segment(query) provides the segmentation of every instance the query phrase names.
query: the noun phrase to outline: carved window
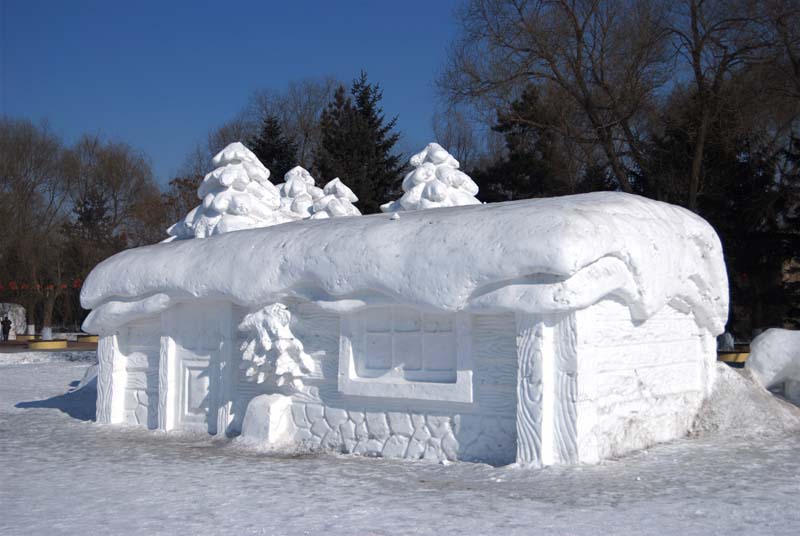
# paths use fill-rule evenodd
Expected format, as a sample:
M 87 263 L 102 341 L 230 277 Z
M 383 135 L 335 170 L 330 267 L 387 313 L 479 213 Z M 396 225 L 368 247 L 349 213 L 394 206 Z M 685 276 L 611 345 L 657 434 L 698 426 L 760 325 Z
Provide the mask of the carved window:
M 343 320 L 340 362 L 340 386 L 343 392 L 371 396 L 392 396 L 414 398 L 471 401 L 471 375 L 468 343 L 469 337 L 466 315 L 422 312 L 408 307 L 393 306 L 368 308 L 346 316 Z M 383 385 L 379 388 L 358 388 L 370 385 Z

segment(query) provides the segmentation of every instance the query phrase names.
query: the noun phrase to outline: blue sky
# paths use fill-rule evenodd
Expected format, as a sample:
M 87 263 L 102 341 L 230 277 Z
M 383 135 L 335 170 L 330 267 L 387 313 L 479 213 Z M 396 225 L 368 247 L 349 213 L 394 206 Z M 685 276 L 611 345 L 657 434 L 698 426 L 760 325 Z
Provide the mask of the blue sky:
M 456 34 L 453 12 L 459 0 L 348 1 L 318 2 L 297 0 L 253 2 L 52 1 L 0 0 L 0 114 L 49 121 L 51 128 L 69 144 L 85 131 L 128 143 L 150 155 L 157 179 L 162 183 L 172 177 L 196 142 L 205 139 L 207 131 L 233 117 L 246 103 L 249 95 L 258 88 L 282 89 L 292 80 L 329 74 L 349 83 L 364 68 L 373 82 L 379 82 L 384 90 L 383 106 L 387 116 L 398 115 L 398 129 L 404 134 L 403 147 L 420 147 L 432 139 L 431 119 L 435 102 L 434 79 L 446 60 L 446 48 Z

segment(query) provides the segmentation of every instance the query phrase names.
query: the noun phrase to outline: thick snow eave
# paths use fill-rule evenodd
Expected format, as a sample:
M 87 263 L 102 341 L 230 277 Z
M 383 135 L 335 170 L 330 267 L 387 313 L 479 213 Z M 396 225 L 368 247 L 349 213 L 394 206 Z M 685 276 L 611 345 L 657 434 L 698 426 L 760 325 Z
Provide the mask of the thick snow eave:
M 630 308 L 633 320 L 644 321 L 667 303 L 694 314 L 697 323 L 715 334 L 722 333 L 728 314 L 728 288 L 720 241 L 711 226 L 697 215 L 679 207 L 623 193 L 603 192 L 562 197 L 407 212 L 398 220 L 388 214 L 295 222 L 199 239 L 170 242 L 123 251 L 99 264 L 87 278 L 80 297 L 84 307 L 94 309 L 83 325 L 91 333 L 109 333 L 122 324 L 165 309 L 184 300 L 225 299 L 246 307 L 257 307 L 289 297 L 301 297 L 331 309 L 350 310 L 372 304 L 399 303 L 440 311 L 489 310 L 557 312 L 586 307 L 607 296 L 615 296 Z

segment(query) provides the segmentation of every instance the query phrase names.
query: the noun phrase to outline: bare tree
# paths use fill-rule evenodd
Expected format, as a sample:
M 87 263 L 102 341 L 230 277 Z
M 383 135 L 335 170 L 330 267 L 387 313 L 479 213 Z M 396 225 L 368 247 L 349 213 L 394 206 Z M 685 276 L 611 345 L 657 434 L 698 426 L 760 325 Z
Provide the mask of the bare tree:
M 728 82 L 739 72 L 765 52 L 769 46 L 765 38 L 765 18 L 762 13 L 763 3 L 756 0 L 683 0 L 673 6 L 670 21 L 677 49 L 689 67 L 696 95 L 697 128 L 693 135 L 693 153 L 688 192 L 688 207 L 693 210 L 698 209 L 698 196 L 702 190 L 702 167 L 710 126 L 716 116 L 725 111 L 725 101 L 723 97 Z
M 70 182 L 70 197 L 73 205 L 83 202 L 91 195 L 97 195 L 107 212 L 109 220 L 109 232 L 113 234 L 126 233 L 128 226 L 132 224 L 137 205 L 151 196 L 157 196 L 159 191 L 154 181 L 148 158 L 126 144 L 118 142 L 104 142 L 96 136 L 85 135 L 71 148 L 66 152 L 64 171 Z
M 332 77 L 326 76 L 317 78 L 308 78 L 290 82 L 285 91 L 259 90 L 253 94 L 247 107 L 247 115 L 260 123 L 266 116 L 273 115 L 280 119 L 286 136 L 298 147 L 297 161 L 300 166 L 309 167 L 313 164 L 314 153 L 319 145 L 320 135 L 319 121 L 321 114 L 340 82 Z
M 496 109 L 511 110 L 510 104 L 531 84 L 544 87 L 549 96 L 566 102 L 562 109 L 576 110 L 581 114 L 563 122 L 538 122 L 528 117 L 518 118 L 587 146 L 599 148 L 623 190 L 633 191 L 629 176 L 631 168 L 641 166 L 643 134 L 639 126 L 640 117 L 650 106 L 658 89 L 666 82 L 670 67 L 667 30 L 661 22 L 659 2 L 581 0 L 471 0 L 460 16 L 462 35 L 451 51 L 449 66 L 438 81 L 440 89 L 455 102 L 481 101 Z
M 250 139 L 256 134 L 259 123 L 251 117 L 246 112 L 240 112 L 237 116 L 218 127 L 210 131 L 207 137 L 208 158 L 206 164 L 210 162 L 211 157 L 231 143 L 236 142 L 245 142 Z
M 319 121 L 321 114 L 339 83 L 334 77 L 308 78 L 290 82 L 285 90 L 281 91 L 263 89 L 253 92 L 244 108 L 227 122 L 211 130 L 203 141 L 196 144 L 186 158 L 178 174 L 181 178 L 192 177 L 202 177 L 209 169 L 211 158 L 228 144 L 238 141 L 246 143 L 255 138 L 265 118 L 269 116 L 279 117 L 284 133 L 298 148 L 297 163 L 305 167 L 310 167 L 320 139 Z
M 468 169 L 477 161 L 481 149 L 476 135 L 477 125 L 467 117 L 467 112 L 455 106 L 451 106 L 446 109 L 435 113 L 432 122 L 432 126 L 436 140 L 452 154 L 460 163 L 462 169 Z
M 204 176 L 209 170 L 210 162 L 212 154 L 206 145 L 200 143 L 196 143 L 190 152 L 185 158 L 177 175 L 179 177 L 193 177 L 197 179 L 197 183 L 195 187 L 199 186 L 200 182 Z
M 0 190 L 2 194 L 0 209 L 6 229 L 4 237 L 18 237 L 28 233 L 42 232 L 47 233 L 58 225 L 66 201 L 65 192 L 68 186 L 60 172 L 62 152 L 60 142 L 49 130 L 46 123 L 37 127 L 29 121 L 0 118 Z
M 60 229 L 65 219 L 68 201 L 69 182 L 62 172 L 62 149 L 59 140 L 49 132 L 46 124 L 37 127 L 29 121 L 1 118 L 0 123 L 0 189 L 2 193 L 0 200 L 0 213 L 5 229 L 0 238 L 2 270 L 5 276 L 18 282 L 19 299 L 26 308 L 29 324 L 33 324 L 36 305 L 46 290 L 45 321 L 50 322 L 47 306 L 54 302 L 52 290 L 60 282 L 61 270 L 59 251 L 62 240 Z

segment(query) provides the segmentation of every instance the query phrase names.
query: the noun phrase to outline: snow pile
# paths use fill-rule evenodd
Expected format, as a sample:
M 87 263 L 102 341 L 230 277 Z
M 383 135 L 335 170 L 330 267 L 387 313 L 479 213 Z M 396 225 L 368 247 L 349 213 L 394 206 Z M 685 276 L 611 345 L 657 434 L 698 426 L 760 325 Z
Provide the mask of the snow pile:
M 297 391 L 303 391 L 303 379 L 314 369 L 314 362 L 304 350 L 303 344 L 296 339 L 290 328 L 291 314 L 284 304 L 276 303 L 247 315 L 237 329 L 247 333 L 247 338 L 240 348 L 243 352 L 243 365 L 246 369 L 246 375 L 259 383 L 269 381 L 278 387 L 290 387 Z
M 284 177 L 284 183 L 278 185 L 278 189 L 280 196 L 280 203 L 282 210 L 294 215 L 299 219 L 309 218 L 311 216 L 314 203 L 325 195 L 322 189 L 318 188 L 315 184 L 315 179 L 307 170 L 300 166 L 296 166 L 287 172 Z
M 470 177 L 458 169 L 460 163 L 437 143 L 430 143 L 425 149 L 411 158 L 410 163 L 415 169 L 407 174 L 402 184 L 404 195 L 398 200 L 387 203 L 380 207 L 383 212 L 407 211 L 443 207 L 477 204 L 481 203 L 474 197 L 478 192 L 478 187 Z
M 735 342 L 734 338 L 732 334 L 728 332 L 725 332 L 717 337 L 717 347 L 718 351 L 725 352 L 733 352 L 735 349 Z
M 191 211 L 186 217 L 169 228 L 167 232 L 170 237 L 166 241 L 190 238 L 201 238 L 237 230 L 264 227 L 295 220 L 300 218 L 287 211 L 281 210 L 281 203 L 277 189 L 269 180 L 270 172 L 249 149 L 238 141 L 227 146 L 214 157 L 212 162 L 216 169 L 206 175 L 198 190 L 198 196 L 203 203 Z
M 313 209 L 312 219 L 320 219 L 349 216 L 354 216 L 361 215 L 360 211 L 353 204 L 358 201 L 357 196 L 337 177 L 326 184 L 323 190 L 325 195 L 314 202 Z
M 783 395 L 792 402 L 800 405 L 800 331 L 772 328 L 763 332 L 752 341 L 750 347 L 750 355 L 746 362 L 746 367 L 757 381 L 766 388 L 782 390 Z
M 701 435 L 708 433 L 724 432 L 744 436 L 762 436 L 766 434 L 796 431 L 800 430 L 800 409 L 774 396 L 759 384 L 748 369 L 735 369 L 717 362 L 717 377 L 711 395 L 705 400 L 691 429 L 692 435 Z

